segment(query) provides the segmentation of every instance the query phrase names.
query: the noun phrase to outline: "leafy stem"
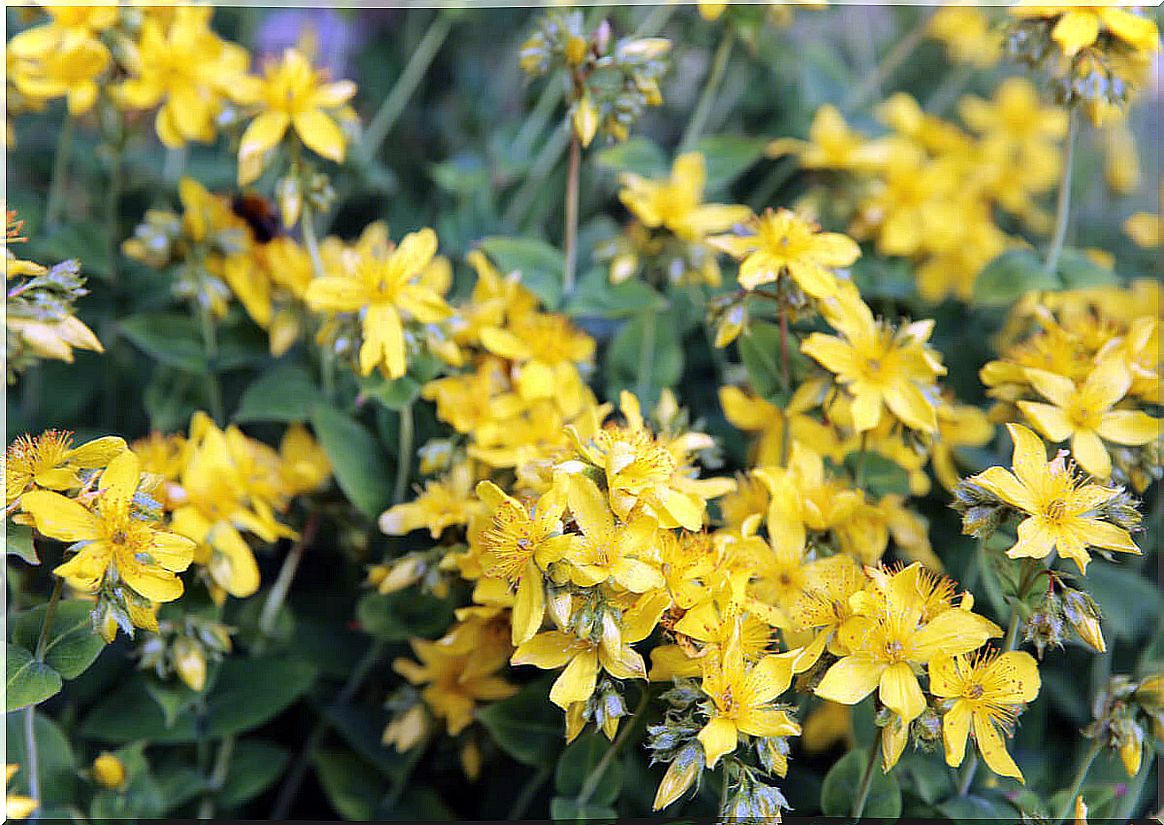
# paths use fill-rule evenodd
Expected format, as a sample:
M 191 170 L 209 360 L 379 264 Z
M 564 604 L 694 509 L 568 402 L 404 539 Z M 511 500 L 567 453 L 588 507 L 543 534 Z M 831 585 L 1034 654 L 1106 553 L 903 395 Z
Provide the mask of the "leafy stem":
M 1094 739 L 1091 743 L 1076 771 L 1064 803 L 1055 820 L 1056 825 L 1063 822 L 1072 811 L 1076 798 L 1091 767 L 1103 746 L 1102 740 Z
M 1052 274 L 1056 272 L 1059 259 L 1064 245 L 1069 219 L 1071 186 L 1074 149 L 1079 129 L 1080 119 L 1076 109 L 1072 108 L 1068 114 L 1068 132 L 1063 152 L 1057 201 L 1054 232 L 1048 251 L 1045 264 L 1045 271 Z

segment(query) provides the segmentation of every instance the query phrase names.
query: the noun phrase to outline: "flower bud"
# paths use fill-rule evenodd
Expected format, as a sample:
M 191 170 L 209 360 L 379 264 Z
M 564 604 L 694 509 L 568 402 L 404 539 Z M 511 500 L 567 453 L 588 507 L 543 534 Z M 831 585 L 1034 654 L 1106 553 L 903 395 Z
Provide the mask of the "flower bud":
M 200 644 L 185 636 L 176 639 L 171 650 L 171 657 L 175 671 L 188 687 L 196 692 L 201 692 L 205 687 L 207 671 L 207 662 L 205 653 Z
M 704 751 L 697 740 L 693 740 L 680 751 L 670 765 L 658 788 L 652 810 L 657 811 L 669 806 L 688 790 L 704 767 Z
M 585 39 L 577 35 L 573 35 L 567 38 L 564 48 L 564 51 L 567 64 L 573 67 L 580 66 L 585 59 L 588 49 L 588 45 Z
M 119 790 L 124 787 L 127 777 L 127 770 L 121 759 L 109 752 L 103 752 L 95 760 L 92 767 L 92 776 L 97 783 L 103 787 L 112 790 Z
M 1129 777 L 1135 777 L 1139 772 L 1142 764 L 1143 744 L 1143 732 L 1139 725 L 1130 722 L 1124 734 L 1123 741 L 1119 747 L 1119 756 Z
M 599 124 L 599 114 L 589 95 L 585 94 L 576 105 L 572 120 L 574 130 L 584 149 L 590 145 L 597 132 Z
M 1064 616 L 1082 640 L 1098 653 L 1104 653 L 1106 648 L 1098 613 L 1098 608 L 1088 595 L 1078 590 L 1066 588 L 1062 598 L 1062 610 Z
M 1138 686 L 1134 695 L 1135 699 L 1145 711 L 1151 714 L 1159 713 L 1164 710 L 1164 674 L 1153 674 L 1142 680 Z
M 284 227 L 295 227 L 298 223 L 303 201 L 301 186 L 297 177 L 289 175 L 276 182 L 275 197 L 280 209 L 281 220 Z

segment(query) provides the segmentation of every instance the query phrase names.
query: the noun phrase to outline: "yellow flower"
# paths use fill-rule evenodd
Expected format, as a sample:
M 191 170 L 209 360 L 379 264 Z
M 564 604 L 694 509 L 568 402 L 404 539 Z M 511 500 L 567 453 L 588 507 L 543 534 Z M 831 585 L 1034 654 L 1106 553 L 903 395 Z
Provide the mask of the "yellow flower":
M 927 705 L 914 669 L 940 656 L 958 655 L 979 648 L 988 638 L 1002 636 L 1002 631 L 994 623 L 965 609 L 947 609 L 928 617 L 922 585 L 923 567 L 915 562 L 899 572 L 881 576 L 881 584 L 854 596 L 856 615 L 845 621 L 837 636 L 848 653 L 829 668 L 816 690 L 817 696 L 852 706 L 877 689 L 882 703 L 901 717 L 903 725 L 907 725 L 920 715 Z
M 729 5 L 729 2 L 712 2 L 712 0 L 697 0 L 696 4 L 698 12 L 703 19 L 710 22 L 717 20 L 725 12 Z
M 946 372 L 937 355 L 925 345 L 935 327 L 932 320 L 914 322 L 895 332 L 887 324 L 877 322 L 868 306 L 862 301 L 855 287 L 847 285 L 822 304 L 823 317 L 842 335 L 836 337 L 813 332 L 802 344 L 801 350 L 836 375 L 836 379 L 853 397 L 851 408 L 854 428 L 859 432 L 871 431 L 881 421 L 884 407 L 910 428 L 931 433 L 937 430 L 936 405 L 931 397 L 936 394 L 935 379 Z
M 721 655 L 710 656 L 703 670 L 702 689 L 712 700 L 712 716 L 697 736 L 704 749 L 708 769 L 713 769 L 721 757 L 736 750 L 740 734 L 758 737 L 798 736 L 801 728 L 788 713 L 772 706 L 776 699 L 787 690 L 791 682 L 793 658 L 786 654 L 765 656 L 752 666 L 746 663 L 738 643 L 729 643 Z
M 414 685 L 426 685 L 420 694 L 436 718 L 445 720 L 448 734 L 455 737 L 473 721 L 476 704 L 481 701 L 498 701 L 512 696 L 518 689 L 495 672 L 504 664 L 509 651 L 502 647 L 474 651 L 469 653 L 453 653 L 434 642 L 421 639 L 411 639 L 410 644 L 420 663 L 400 657 L 394 661 L 393 668 Z
M 800 741 L 808 754 L 818 754 L 826 752 L 835 745 L 841 744 L 848 748 L 854 747 L 856 741 L 853 729 L 852 711 L 848 706 L 834 702 L 824 701 L 811 711 L 805 720 Z
M 1002 55 L 1002 39 L 998 31 L 992 27 L 990 19 L 980 9 L 968 6 L 951 5 L 938 8 L 930 19 L 928 26 L 929 36 L 944 43 L 952 61 L 985 68 L 995 65 Z
M 1111 474 L 1111 460 L 1103 441 L 1128 446 L 1140 446 L 1160 437 L 1160 421 L 1139 410 L 1111 409 L 1127 395 L 1133 378 L 1122 358 L 1109 358 L 1098 364 L 1084 382 L 1078 386 L 1070 379 L 1047 371 L 1028 368 L 1027 374 L 1032 386 L 1051 403 L 1019 401 L 1018 407 L 1039 432 L 1052 442 L 1062 442 L 1070 438 L 1072 454 L 1081 467 L 1099 480 L 1106 480 Z
M 1067 134 L 1067 113 L 1064 108 L 1055 106 L 1041 107 L 1038 91 L 1034 84 L 1025 78 L 1013 77 L 1003 81 L 996 90 L 992 102 L 972 96 L 963 97 L 959 105 L 959 113 L 966 124 L 973 130 L 983 135 L 986 143 L 1000 146 L 1015 154 L 1021 160 L 1043 156 L 1047 164 L 1058 163 L 1058 151 L 1054 145 Z
M 471 518 L 482 510 L 480 503 L 472 498 L 474 481 L 469 463 L 462 462 L 454 466 L 447 475 L 440 480 L 433 480 L 426 482 L 424 491 L 413 501 L 396 505 L 381 514 L 378 523 L 381 531 L 389 535 L 404 535 L 422 527 L 427 528 L 434 540 L 439 538 L 445 527 L 468 524 Z
M 581 475 L 570 477 L 568 483 L 568 499 L 570 510 L 583 535 L 574 537 L 566 558 L 570 563 L 570 579 L 579 587 L 590 587 L 612 580 L 625 589 L 635 593 L 641 593 L 664 586 L 663 574 L 645 560 L 656 552 L 658 526 L 655 520 L 638 512 L 631 513 L 625 523 L 618 523 L 610 509 L 607 497 L 591 479 Z
M 5 795 L 6 819 L 19 820 L 27 819 L 39 806 L 38 800 L 25 796 L 9 792 L 7 786 L 20 768 L 19 764 L 6 763 L 6 787 Z
M 182 581 L 174 574 L 186 570 L 193 558 L 194 544 L 190 539 L 160 528 L 159 523 L 141 512 L 134 500 L 141 481 L 140 464 L 135 454 L 126 450 L 111 460 L 101 475 L 93 510 L 56 492 L 38 491 L 24 494 L 21 507 L 34 518 L 38 532 L 68 543 L 82 543 L 78 553 L 52 571 L 78 590 L 95 593 L 107 585 L 116 587 L 121 582 L 149 602 L 171 602 L 183 594 Z
M 1050 36 L 1060 47 L 1065 55 L 1072 56 L 1084 48 L 1095 44 L 1101 33 L 1106 32 L 1138 51 L 1151 52 L 1159 50 L 1159 32 L 1153 20 L 1125 9 L 1112 6 L 1044 6 L 1025 2 L 1010 8 L 1010 14 L 1022 18 L 1052 18 L 1056 20 Z
M 1025 652 L 1011 651 L 1000 654 L 942 657 L 929 664 L 930 691 L 934 696 L 946 700 L 943 718 L 943 735 L 947 765 L 957 767 L 961 764 L 966 748 L 968 734 L 973 726 L 975 740 L 986 764 L 997 774 L 1024 781 L 1022 774 L 1007 751 L 999 730 L 1010 733 L 1021 706 L 1034 700 L 1040 689 L 1040 677 L 1035 659 Z
M 7 44 L 8 53 L 13 59 L 11 82 L 22 95 L 41 101 L 66 96 L 69 115 L 80 116 L 92 109 L 99 96 L 100 80 L 112 63 L 112 58 L 106 46 L 90 31 L 82 27 L 59 27 L 55 23 L 22 31 Z
M 649 180 L 633 173 L 623 173 L 619 180 L 624 188 L 619 193 L 620 200 L 644 225 L 652 229 L 662 227 L 668 230 L 681 240 L 688 242 L 700 242 L 711 233 L 725 231 L 735 224 L 747 219 L 751 213 L 747 207 L 741 206 L 702 203 L 706 174 L 704 156 L 697 151 L 678 156 L 673 164 L 670 178 L 662 181 Z
M 479 330 L 481 344 L 488 352 L 515 363 L 514 378 L 515 389 L 520 399 L 528 403 L 543 399 L 553 400 L 565 416 L 575 416 L 584 405 L 587 397 L 585 385 L 578 372 L 578 367 L 591 361 L 595 351 L 595 340 L 574 326 L 565 315 L 554 313 L 528 313 L 509 318 L 506 327 L 486 326 Z
M 103 752 L 95 758 L 92 768 L 92 774 L 95 781 L 104 788 L 118 790 L 124 787 L 127 777 L 127 772 L 124 762 L 114 754 L 107 752 Z
M 643 640 L 655 627 L 645 622 L 621 629 L 611 613 L 604 611 L 598 641 L 590 637 L 582 638 L 557 630 L 540 633 L 519 646 L 511 658 L 512 665 L 531 664 L 543 669 L 565 668 L 555 681 L 549 695 L 551 702 L 566 711 L 573 702 L 585 702 L 594 692 L 600 667 L 616 679 L 645 679 L 647 675 L 645 664 L 640 654 L 631 648 L 629 644 Z
M 762 216 L 753 217 L 748 225 L 752 232 L 743 236 L 719 236 L 708 239 L 711 244 L 741 261 L 738 277 L 741 286 L 750 290 L 764 284 L 776 282 L 782 274 L 790 278 L 808 295 L 817 298 L 833 295 L 838 287 L 832 269 L 851 265 L 860 255 L 860 248 L 851 238 L 838 233 L 820 232 L 819 226 L 787 209 L 773 210 L 768 208 Z
M 308 306 L 318 312 L 360 312 L 363 340 L 359 355 L 359 372 L 367 376 L 379 365 L 391 379 L 401 378 L 407 370 L 403 312 L 422 323 L 436 323 L 448 317 L 451 311 L 439 294 L 416 281 L 436 254 L 438 239 L 433 229 L 426 228 L 405 236 L 400 245 L 385 255 L 371 249 L 345 258 L 345 266 L 311 282 L 304 297 Z
M 809 169 L 834 169 L 856 171 L 870 171 L 883 165 L 888 158 L 890 146 L 884 139 L 871 141 L 849 127 L 836 107 L 826 103 L 817 109 L 810 127 L 808 142 L 792 138 L 781 138 L 771 141 L 765 150 L 769 156 L 776 157 L 789 153 L 796 154 L 802 167 Z
M 73 447 L 72 433 L 67 431 L 49 430 L 36 437 L 25 435 L 19 437 L 8 447 L 4 465 L 7 509 L 26 491 L 37 488 L 59 491 L 81 488 L 83 482 L 80 474 L 84 471 L 105 467 L 113 459 L 127 449 L 125 441 L 118 436 L 108 436 L 96 439 L 78 447 Z
M 299 49 L 289 48 L 284 51 L 281 61 L 272 63 L 265 67 L 263 78 L 249 78 L 249 82 L 238 82 L 233 90 L 234 100 L 245 105 L 254 105 L 259 112 L 242 136 L 239 148 L 239 185 L 244 186 L 256 180 L 262 170 L 261 158 L 278 144 L 290 128 L 307 147 L 322 157 L 340 163 L 344 160 L 346 140 L 340 127 L 330 112 L 346 104 L 356 94 L 356 85 L 349 80 L 327 83 L 325 73 L 312 68 L 306 56 Z
M 1006 553 L 1011 558 L 1045 558 L 1053 552 L 1075 561 L 1083 573 L 1090 559 L 1087 548 L 1092 546 L 1109 550 L 1137 554 L 1141 553 L 1126 530 L 1102 519 L 1096 510 L 1119 493 L 1118 489 L 1083 483 L 1061 454 L 1048 463 L 1044 444 L 1035 433 L 1019 424 L 1006 424 L 1014 445 L 1012 472 L 1001 467 L 992 467 L 968 479 L 1027 515 L 1018 526 L 1017 541 Z
M 512 619 L 512 642 L 518 646 L 533 637 L 541 626 L 545 610 L 545 591 L 542 571 L 561 558 L 569 549 L 571 539 L 562 535 L 562 515 L 566 505 L 563 488 L 555 486 L 541 497 L 531 509 L 506 494 L 492 482 L 482 481 L 477 486 L 477 495 L 492 512 L 490 525 L 481 531 L 478 537 L 482 573 L 486 576 L 503 580 L 511 587 L 517 586 Z
M 325 451 L 301 423 L 292 423 L 285 432 L 280 442 L 279 453 L 279 471 L 281 492 L 288 497 L 293 497 L 319 489 L 331 476 L 331 464 Z
M 838 555 L 812 562 L 805 568 L 805 581 L 798 599 L 791 610 L 792 630 L 801 634 L 808 632 L 813 634 L 811 641 L 802 648 L 794 667 L 797 673 L 811 669 L 826 649 L 836 655 L 842 655 L 847 651 L 839 642 L 838 634 L 841 628 L 853 615 L 850 598 L 865 588 L 866 578 L 860 566 L 850 556 Z

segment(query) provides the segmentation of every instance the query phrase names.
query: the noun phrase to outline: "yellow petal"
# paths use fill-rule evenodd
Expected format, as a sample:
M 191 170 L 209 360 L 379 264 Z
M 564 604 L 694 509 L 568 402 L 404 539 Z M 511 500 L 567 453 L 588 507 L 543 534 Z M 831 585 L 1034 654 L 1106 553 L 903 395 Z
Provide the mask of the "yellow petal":
M 280 112 L 267 111 L 261 113 L 253 120 L 244 133 L 240 141 L 239 154 L 240 164 L 250 159 L 259 157 L 277 145 L 282 139 L 290 123 L 290 119 L 286 113 Z
M 35 519 L 37 530 L 46 536 L 67 542 L 98 539 L 100 535 L 100 522 L 96 516 L 80 504 L 57 493 L 45 491 L 34 491 L 24 495 L 21 500 L 21 508 Z
M 903 723 L 909 724 L 922 713 L 926 706 L 926 702 L 915 675 L 907 663 L 899 662 L 887 668 L 881 676 L 879 696 L 882 702 L 902 718 Z
M 292 121 L 296 132 L 306 146 L 319 155 L 337 163 L 342 163 L 344 158 L 345 142 L 343 133 L 334 120 L 318 109 L 309 109 L 294 113 Z
M 870 657 L 858 654 L 844 657 L 831 666 L 815 691 L 818 696 L 842 704 L 852 705 L 862 700 L 878 687 L 882 674 L 886 668 L 885 664 L 874 660 Z
M 518 586 L 512 614 L 512 641 L 515 646 L 520 645 L 534 637 L 541 625 L 544 617 L 545 602 L 544 587 L 541 573 L 532 559 L 526 566 Z
M 713 769 L 721 757 L 735 750 L 738 740 L 738 732 L 734 722 L 718 716 L 711 719 L 697 736 L 704 749 L 707 768 Z
M 1099 19 L 1095 12 L 1088 10 L 1066 11 L 1057 23 L 1052 31 L 1052 37 L 1061 47 L 1066 55 L 1072 56 L 1084 47 L 1089 46 L 1096 41 L 1099 31 Z
M 971 707 L 966 701 L 956 701 L 954 705 L 943 717 L 943 735 L 946 763 L 953 767 L 957 767 L 963 762 L 971 721 Z
M 368 374 L 379 365 L 384 364 L 388 378 L 396 379 L 404 376 L 407 368 L 404 334 L 399 315 L 392 305 L 385 303 L 377 303 L 369 306 L 362 324 L 364 338 L 360 351 L 360 370 L 363 375 Z
M 1111 474 L 1111 460 L 1100 438 L 1094 430 L 1087 429 L 1075 430 L 1072 440 L 1072 454 L 1081 467 L 1097 479 L 1106 480 Z
M 554 682 L 550 692 L 550 701 L 565 711 L 571 703 L 585 701 L 594 693 L 598 670 L 598 659 L 596 650 L 583 650 L 573 657 L 565 669 Z
M 1017 779 L 1021 783 L 1026 784 L 1020 770 L 1006 749 L 1005 744 L 987 712 L 977 711 L 973 713 L 973 723 L 974 733 L 978 748 L 986 764 L 996 774 Z
M 543 669 L 554 669 L 567 663 L 575 653 L 577 640 L 574 636 L 558 631 L 550 631 L 535 636 L 517 647 L 511 658 L 511 663 L 515 665 L 533 665 Z
M 1117 410 L 1109 412 L 1104 415 L 1098 428 L 1098 434 L 1105 440 L 1122 445 L 1135 446 L 1146 444 L 1161 436 L 1161 420 L 1152 417 L 1140 410 Z

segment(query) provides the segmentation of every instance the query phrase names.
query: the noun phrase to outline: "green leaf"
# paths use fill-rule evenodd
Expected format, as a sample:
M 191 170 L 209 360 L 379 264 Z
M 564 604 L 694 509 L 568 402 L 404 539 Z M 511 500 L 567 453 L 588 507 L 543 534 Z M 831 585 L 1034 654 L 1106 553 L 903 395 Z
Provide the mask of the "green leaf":
M 938 805 L 937 809 L 945 817 L 957 822 L 980 823 L 984 820 L 1001 820 L 1014 821 L 1016 812 L 1012 806 L 1000 800 L 970 794 L 966 796 L 956 796 Z
M 93 603 L 80 600 L 62 600 L 58 605 L 44 652 L 45 663 L 55 670 L 64 679 L 75 679 L 89 667 L 106 647 L 105 643 L 93 629 L 92 616 Z M 20 614 L 13 620 L 13 641 L 29 650 L 35 649 L 48 607 L 45 603 Z
M 299 422 L 307 419 L 313 407 L 325 399 L 310 375 L 302 366 L 290 364 L 276 366 L 270 370 L 261 374 L 244 392 L 234 416 L 235 422 L 244 423 L 258 421 L 287 422 Z
M 850 752 L 836 762 L 825 777 L 821 791 L 821 810 L 827 816 L 850 816 L 854 804 L 857 799 L 867 760 L 867 752 L 858 750 Z M 879 764 L 873 766 L 871 784 L 862 816 L 867 819 L 884 818 L 896 818 L 901 815 L 902 806 L 901 793 L 896 778 L 892 773 L 884 774 Z
M 647 389 L 640 401 L 645 409 L 651 407 L 662 388 L 675 386 L 683 378 L 684 354 L 672 312 L 662 312 L 649 317 L 645 312 L 627 322 L 614 337 L 606 352 L 606 371 L 609 397 L 616 398 L 620 390 L 627 389 L 634 391 L 645 385 Z M 649 379 L 644 382 L 639 378 L 643 364 L 650 369 Z
M 613 808 L 607 805 L 599 805 L 592 802 L 582 806 L 577 805 L 576 798 L 556 797 L 551 800 L 550 811 L 551 819 L 555 821 L 580 821 L 607 821 L 617 818 L 617 813 Z
M 205 721 L 207 737 L 217 738 L 250 730 L 269 721 L 298 699 L 313 683 L 316 673 L 313 667 L 301 661 L 283 657 L 266 656 L 244 659 L 228 659 L 223 663 L 217 680 L 208 694 Z M 158 743 L 184 743 L 199 739 L 198 721 L 191 710 L 184 711 L 172 726 L 167 726 L 161 709 L 147 693 L 144 677 L 139 675 L 94 707 L 83 719 L 80 729 L 84 736 L 110 742 L 128 742 L 140 739 L 149 739 Z
M 36 744 L 38 767 L 40 798 L 42 805 L 42 815 L 48 809 L 73 803 L 75 799 L 76 771 L 76 761 L 68 740 L 55 720 L 36 712 L 33 723 L 33 734 Z M 6 716 L 6 763 L 21 765 L 8 787 L 8 792 L 24 795 L 29 794 L 29 761 L 26 751 L 25 724 L 26 718 L 24 712 Z
M 744 330 L 737 341 L 742 362 L 748 374 L 753 390 L 761 397 L 781 406 L 786 399 L 786 390 L 783 383 L 783 376 L 780 327 L 775 324 L 759 321 L 753 321 Z M 789 340 L 787 349 L 791 354 L 792 344 Z
M 6 522 L 5 529 L 6 554 L 18 557 L 30 565 L 40 565 L 40 560 L 37 554 L 33 540 L 33 532 L 30 527 Z
M 561 302 L 564 261 L 561 251 L 543 241 L 531 238 L 518 238 L 491 236 L 480 241 L 479 246 L 504 276 L 515 271 L 521 272 L 521 283 L 537 296 L 548 309 L 556 309 Z
M 1115 272 L 1102 266 L 1082 251 L 1068 248 L 1062 251 L 1057 264 L 1057 273 L 1065 289 L 1077 289 L 1117 284 L 1119 279 Z
M 390 410 L 399 411 L 408 407 L 419 397 L 421 389 L 421 383 L 409 374 L 397 379 L 387 379 L 378 373 L 374 373 L 368 377 L 359 379 L 361 393 L 375 400 Z
M 353 505 L 368 517 L 375 518 L 388 506 L 391 498 L 391 465 L 376 439 L 358 422 L 350 416 L 325 405 L 317 405 L 312 412 L 311 421 L 316 434 L 332 465 L 335 477 L 341 489 Z
M 547 698 L 551 679 L 543 678 L 528 685 L 512 697 L 490 705 L 479 711 L 477 718 L 489 732 L 497 745 L 507 754 L 522 764 L 540 766 L 554 759 L 561 751 L 564 731 L 561 713 Z
M 402 754 L 393 747 L 384 745 L 381 740 L 383 731 L 389 720 L 388 713 L 381 708 L 371 708 L 364 706 L 346 705 L 326 709 L 325 713 L 333 728 L 356 753 L 386 776 L 395 778 L 403 775 L 411 757 L 407 754 Z
M 581 736 L 568 746 L 559 758 L 555 775 L 556 791 L 563 797 L 577 797 L 605 754 L 611 749 L 611 743 L 600 733 L 593 731 Z M 590 799 L 590 805 L 612 805 L 617 799 L 622 786 L 622 762 L 616 758 L 608 763 Z
M 919 753 L 908 753 L 901 760 L 896 770 L 898 774 L 907 777 L 908 787 L 919 798 L 930 805 L 950 795 L 954 790 L 949 771 L 942 761 Z
M 167 814 L 196 798 L 202 793 L 204 785 L 203 775 L 188 765 L 173 762 L 157 767 L 154 772 L 164 804 L 162 816 Z
M 247 802 L 271 786 L 282 774 L 289 757 L 288 750 L 271 743 L 258 740 L 242 740 L 236 743 L 225 782 L 217 796 L 217 803 L 224 808 L 237 807 Z
M 974 285 L 974 304 L 986 307 L 1006 307 L 1028 292 L 1034 290 L 1053 290 L 1062 287 L 1054 274 L 1046 271 L 1044 263 L 1032 250 L 1018 249 L 1005 252 L 992 261 L 979 273 Z
M 372 593 L 364 595 L 357 604 L 356 614 L 362 629 L 375 638 L 391 642 L 403 642 L 413 637 L 434 638 L 446 631 L 453 619 L 453 608 L 451 603 L 426 593 L 406 590 L 390 594 Z
M 194 320 L 187 315 L 172 313 L 150 313 L 127 317 L 120 321 L 119 326 L 123 335 L 153 359 L 168 366 L 199 374 L 207 372 L 208 367 L 199 330 Z
M 1117 639 L 1132 640 L 1146 635 L 1153 630 L 1164 603 L 1164 598 L 1156 585 L 1134 570 L 1098 560 L 1088 566 L 1084 586 L 1100 606 L 1104 629 L 1109 631 Z
M 59 692 L 63 686 L 60 674 L 44 662 L 37 661 L 27 649 L 15 644 L 7 643 L 6 683 L 6 711 L 10 712 L 41 703 Z
M 330 804 L 340 816 L 349 821 L 367 821 L 377 819 L 377 809 L 384 790 L 382 777 L 362 760 L 350 752 L 339 749 L 322 749 L 317 751 L 312 761 L 319 781 Z
M 643 281 L 634 279 L 612 286 L 605 269 L 595 268 L 585 273 L 578 283 L 576 291 L 568 302 L 566 309 L 567 314 L 576 317 L 598 317 L 610 319 L 628 318 L 645 311 L 664 311 L 667 307 L 667 300 Z
M 173 727 L 184 712 L 196 706 L 201 695 L 187 686 L 179 680 L 168 682 L 159 682 L 151 679 L 146 681 L 146 691 L 162 711 L 165 727 Z
M 889 494 L 894 494 L 906 496 L 910 494 L 908 472 L 892 460 L 874 452 L 868 451 L 863 456 L 859 450 L 845 455 L 844 466 L 855 480 L 858 475 L 858 468 L 863 465 L 862 476 L 864 488 L 879 497 Z
M 701 138 L 695 145 L 695 150 L 703 153 L 706 165 L 707 180 L 706 189 L 710 193 L 726 188 L 761 157 L 768 142 L 766 138 L 761 138 L 730 135 L 715 135 Z
M 594 153 L 593 158 L 597 165 L 616 172 L 629 172 L 648 178 L 662 178 L 668 175 L 668 164 L 664 151 L 655 143 L 646 137 L 635 137 L 602 149 Z
M 69 259 L 79 259 L 82 263 L 82 275 L 107 278 L 111 270 L 104 227 L 98 221 L 72 221 L 51 232 L 31 234 L 28 246 L 28 259 L 42 261 L 47 265 Z

